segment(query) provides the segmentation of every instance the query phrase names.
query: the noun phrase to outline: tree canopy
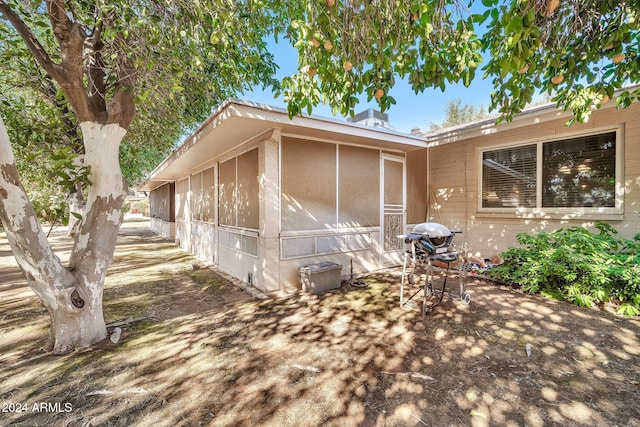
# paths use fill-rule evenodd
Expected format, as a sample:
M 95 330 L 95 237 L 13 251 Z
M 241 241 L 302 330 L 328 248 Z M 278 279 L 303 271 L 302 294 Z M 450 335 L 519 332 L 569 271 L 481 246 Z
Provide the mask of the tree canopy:
M 593 105 L 598 107 L 614 97 L 614 91 L 626 84 L 640 82 L 640 33 L 639 29 L 640 5 L 639 1 L 559 0 L 515 1 L 507 3 L 496 0 L 482 0 L 487 9 L 483 14 L 474 16 L 475 22 L 486 23 L 488 30 L 482 39 L 483 51 L 489 54 L 489 60 L 484 68 L 486 75 L 492 77 L 495 89 L 489 109 L 497 109 L 504 117 L 509 118 L 530 103 L 536 89 L 554 95 L 553 100 L 566 109 L 572 110 L 577 121 L 586 121 Z M 618 106 L 625 107 L 640 97 L 640 89 L 632 92 L 626 91 L 616 98 Z
M 86 39 L 83 55 L 88 85 L 95 86 L 83 104 L 99 107 L 120 92 L 128 92 L 135 102 L 136 110 L 125 115 L 133 121 L 122 147 L 123 171 L 132 183 L 169 151 L 184 130 L 202 121 L 217 103 L 259 84 L 271 86 L 284 95 L 290 114 L 310 113 L 320 102 L 330 105 L 336 114 L 353 115 L 361 93 L 376 101 L 383 111 L 394 105 L 393 88 L 398 78 L 406 78 L 417 93 L 431 87 L 444 90 L 452 83 L 470 84 L 474 78 L 491 78 L 495 87 L 488 107 L 508 120 L 530 103 L 537 92 L 550 94 L 560 107 L 571 109 L 579 121 L 586 120 L 591 109 L 613 98 L 613 92 L 626 84 L 640 81 L 639 60 L 638 1 L 566 0 L 460 0 L 416 1 L 323 0 L 311 2 L 261 1 L 236 2 L 228 0 L 209 4 L 194 2 L 67 2 L 68 9 L 62 8 Z M 68 96 L 54 78 L 57 66 L 40 66 L 63 58 L 55 48 L 64 25 L 52 26 L 46 5 L 56 6 L 57 2 L 23 2 L 2 0 L 5 19 L 0 20 L 0 56 L 11 75 L 0 80 L 6 116 L 22 102 L 38 110 L 40 127 L 61 128 L 49 125 L 56 119 L 67 127 L 60 136 L 77 134 L 77 117 L 71 113 Z M 282 34 L 298 51 L 299 71 L 277 83 L 273 78 L 276 66 L 264 40 L 270 36 Z M 24 16 L 23 26 L 31 28 L 32 38 L 45 54 L 33 56 L 22 40 L 20 26 L 11 25 L 11 13 Z M 640 96 L 639 90 L 623 93 L 614 101 L 624 107 Z M 37 98 L 51 102 L 55 110 L 35 106 Z M 65 138 L 57 137 L 57 145 Z
M 483 106 L 478 106 L 471 104 L 462 104 L 462 100 L 458 98 L 448 101 L 445 108 L 446 116 L 444 121 L 438 124 L 434 123 L 430 123 L 430 130 L 434 130 L 446 128 L 467 123 L 484 118 L 487 114 Z
M 430 1 L 409 1 L 327 0 L 302 3 L 289 14 L 292 18 L 288 33 L 299 54 L 299 72 L 283 80 L 283 90 L 290 114 L 295 115 L 323 102 L 342 114 L 352 114 L 359 93 L 366 93 L 371 101 L 374 97 L 383 111 L 395 103 L 392 90 L 397 77 L 406 78 L 416 93 L 429 88 L 445 89 L 448 84 L 461 82 L 467 85 L 479 75 L 492 80 L 494 87 L 489 110 L 497 110 L 501 118 L 509 120 L 531 102 L 536 91 L 551 94 L 559 107 L 572 110 L 577 120 L 586 121 L 592 107 L 601 105 L 614 97 L 614 92 L 627 84 L 640 81 L 640 35 L 638 28 L 640 1 L 582 0 L 488 0 L 465 2 L 454 0 Z M 615 101 L 622 108 L 640 97 L 640 90 L 622 92 Z
M 0 102 L 22 176 L 38 214 L 48 219 L 64 216 L 66 196 L 81 176 L 76 158 L 84 153 L 79 122 L 91 115 L 104 116 L 109 102 L 112 112 L 124 105 L 118 98 L 125 93 L 132 97 L 136 109 L 122 114 L 121 121 L 128 130 L 120 148 L 121 164 L 126 181 L 134 184 L 141 179 L 167 155 L 187 129 L 194 127 L 210 113 L 212 107 L 228 97 L 258 85 L 273 85 L 276 66 L 264 40 L 275 31 L 276 21 L 256 4 L 227 1 L 196 5 L 191 2 L 152 3 L 144 2 L 66 2 L 64 8 L 55 2 L 35 2 L 1 1 L 0 9 L 0 60 L 5 71 L 0 76 Z M 66 67 L 62 58 L 72 53 L 62 35 L 71 27 L 76 29 L 84 40 L 81 54 L 75 60 L 83 69 L 75 72 L 75 83 L 62 87 L 54 76 Z M 78 98 L 73 108 L 69 97 Z M 103 122 L 119 119 L 100 117 Z

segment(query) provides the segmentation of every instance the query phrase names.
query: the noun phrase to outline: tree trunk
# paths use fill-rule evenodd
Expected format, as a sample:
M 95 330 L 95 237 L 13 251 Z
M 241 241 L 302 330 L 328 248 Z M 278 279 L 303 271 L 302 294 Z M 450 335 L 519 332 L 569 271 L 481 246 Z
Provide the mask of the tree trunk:
M 79 228 L 81 224 L 81 218 L 83 210 L 85 206 L 83 193 L 81 184 L 77 184 L 76 191 L 68 196 L 67 206 L 69 211 L 68 226 L 68 237 L 72 237 L 77 233 Z
M 86 152 L 85 164 L 91 167 L 89 178 L 91 184 L 81 224 L 75 238 L 68 268 L 64 267 L 59 259 L 53 252 L 38 221 L 20 180 L 4 123 L 0 117 L 0 218 L 4 225 L 13 254 L 29 285 L 48 310 L 51 318 L 51 345 L 55 354 L 67 353 L 77 347 L 88 346 L 107 337 L 102 307 L 103 290 L 107 269 L 112 259 L 121 218 L 120 208 L 124 200 L 126 185 L 121 174 L 118 159 L 119 144 L 127 131 L 116 124 L 104 125 L 86 122 L 81 123 Z

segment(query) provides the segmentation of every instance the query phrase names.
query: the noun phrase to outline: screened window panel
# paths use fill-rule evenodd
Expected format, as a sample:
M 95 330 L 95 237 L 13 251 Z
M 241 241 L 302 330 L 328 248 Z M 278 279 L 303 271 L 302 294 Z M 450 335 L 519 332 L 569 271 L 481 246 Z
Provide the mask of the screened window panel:
M 219 223 L 222 225 L 236 226 L 235 206 L 236 188 L 236 159 L 234 158 L 219 164 L 219 202 L 218 206 L 219 212 Z
M 259 174 L 258 165 L 258 149 L 256 148 L 237 157 L 237 197 L 236 201 L 237 205 L 237 226 L 246 228 L 257 229 L 259 225 L 259 185 L 258 178 Z
M 203 208 L 202 206 L 203 214 L 203 221 L 212 223 L 215 222 L 215 183 L 215 177 L 214 168 L 212 167 L 202 172 L 202 178 Z
M 537 148 L 536 144 L 484 152 L 482 162 L 482 208 L 536 208 L 536 166 Z
M 176 195 L 177 213 L 176 217 L 180 219 L 184 219 L 188 212 L 188 201 L 189 181 L 186 177 L 185 179 L 181 180 L 176 183 Z
M 192 219 L 201 221 L 203 218 L 203 204 L 202 181 L 202 173 L 198 173 L 191 175 L 191 199 L 192 215 Z
M 166 184 L 150 192 L 150 196 L 151 216 L 154 218 L 159 218 L 165 221 L 171 221 L 171 215 L 170 211 L 171 205 L 171 184 Z
M 403 163 L 396 161 L 388 160 L 384 159 L 384 204 L 403 205 Z
M 339 146 L 339 225 L 342 227 L 377 226 L 380 221 L 379 205 L 380 157 L 379 151 L 370 149 L 348 146 Z
M 542 206 L 546 208 L 552 207 L 563 208 L 590 207 L 615 207 L 615 198 L 616 132 L 611 132 L 606 134 L 594 135 L 545 143 L 543 144 L 542 197 Z
M 282 229 L 286 231 L 331 228 L 336 226 L 336 146 L 331 144 L 292 138 L 282 138 L 282 164 L 281 168 L 282 194 Z

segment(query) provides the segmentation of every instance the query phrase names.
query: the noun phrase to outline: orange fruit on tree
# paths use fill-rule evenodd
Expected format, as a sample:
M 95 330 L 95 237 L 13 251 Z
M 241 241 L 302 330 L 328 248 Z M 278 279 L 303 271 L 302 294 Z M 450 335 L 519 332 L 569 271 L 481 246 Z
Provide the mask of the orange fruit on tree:
M 352 63 L 349 61 L 345 61 L 343 65 L 343 67 L 346 71 L 350 71 L 352 68 Z
M 325 40 L 324 43 L 324 48 L 327 50 L 331 50 L 333 46 L 331 41 L 329 40 Z
M 560 4 L 560 0 L 547 0 L 546 2 L 544 14 L 545 16 L 549 16 L 553 14 Z
M 564 76 L 562 75 L 557 75 L 551 79 L 551 82 L 556 85 L 561 83 L 564 79 Z
M 523 74 L 527 72 L 529 67 L 529 66 L 527 63 L 525 66 L 518 70 L 519 75 L 520 74 Z
M 385 92 L 383 89 L 380 88 L 376 90 L 374 95 L 376 99 L 380 99 L 384 96 Z
M 317 69 L 315 68 L 311 68 L 308 70 L 308 74 L 312 77 L 316 75 L 317 73 Z
M 330 8 L 331 7 L 335 5 L 335 0 L 327 0 L 327 4 Z
M 625 54 L 621 53 L 618 53 L 612 57 L 612 62 L 617 64 L 618 63 L 622 62 L 625 58 Z
M 311 40 L 312 43 L 315 48 L 318 48 L 320 45 L 320 43 L 314 36 Z

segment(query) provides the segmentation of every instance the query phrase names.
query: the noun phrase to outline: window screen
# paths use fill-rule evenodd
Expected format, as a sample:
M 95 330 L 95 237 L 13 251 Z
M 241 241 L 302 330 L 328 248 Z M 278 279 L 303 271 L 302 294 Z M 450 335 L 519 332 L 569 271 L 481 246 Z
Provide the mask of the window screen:
M 214 168 L 212 167 L 202 172 L 202 183 L 203 205 L 202 209 L 203 213 L 202 220 L 211 223 L 215 222 L 215 194 L 214 190 L 215 186 L 215 177 Z
M 198 173 L 191 175 L 191 199 L 192 215 L 192 219 L 201 221 L 203 218 L 203 204 L 202 181 L 202 173 Z
M 396 161 L 385 159 L 384 162 L 384 205 L 391 205 L 402 206 L 403 198 L 403 163 Z
M 291 138 L 282 138 L 282 170 L 281 174 L 282 188 L 282 229 L 287 231 L 294 230 L 309 230 L 336 227 L 336 145 L 327 143 Z
M 530 208 L 536 207 L 536 156 L 537 148 L 535 144 L 484 152 L 482 160 L 482 208 L 506 207 L 515 208 L 521 207 Z
M 165 221 L 174 221 L 174 216 L 172 211 L 173 205 L 173 199 L 174 195 L 172 182 L 164 185 L 151 191 L 150 196 L 150 204 L 151 216 L 154 218 L 159 218 Z
M 176 183 L 176 196 L 177 212 L 176 217 L 180 219 L 185 219 L 185 217 L 188 213 L 188 202 L 189 182 L 188 178 L 184 178 L 186 179 L 181 180 Z
M 237 222 L 236 226 L 246 228 L 257 229 L 259 225 L 259 188 L 258 177 L 259 173 L 258 168 L 258 149 L 254 149 L 237 157 Z
M 219 223 L 222 225 L 226 225 L 235 226 L 235 209 L 236 199 L 235 195 L 236 179 L 236 157 L 227 161 L 220 163 L 219 168 Z
M 380 172 L 380 155 L 378 150 L 340 145 L 339 150 L 339 226 L 344 227 L 375 226 L 380 222 L 379 204 L 380 194 L 379 190 Z
M 259 179 L 258 149 L 256 148 L 219 164 L 219 223 L 224 225 L 255 229 L 259 227 Z

